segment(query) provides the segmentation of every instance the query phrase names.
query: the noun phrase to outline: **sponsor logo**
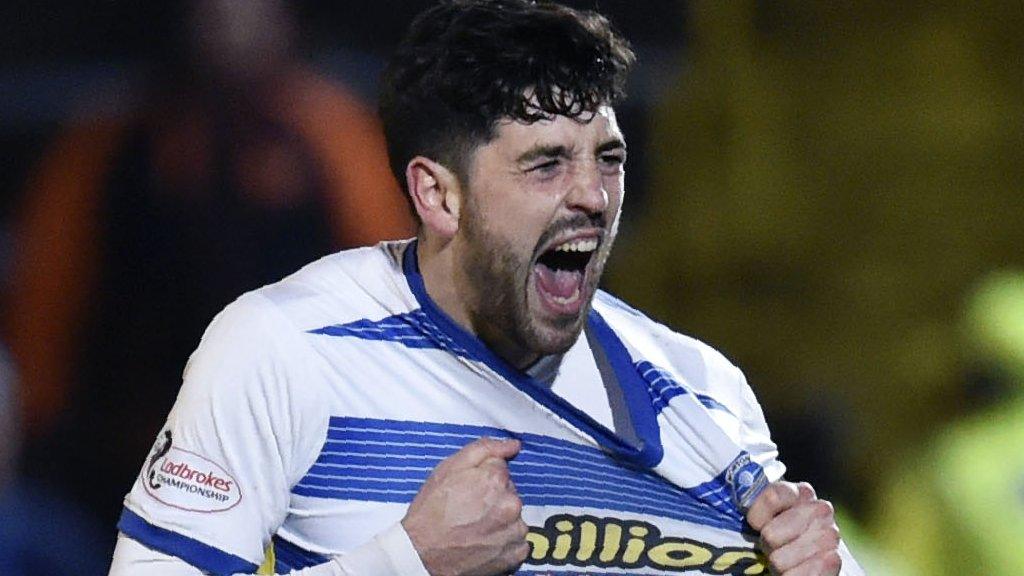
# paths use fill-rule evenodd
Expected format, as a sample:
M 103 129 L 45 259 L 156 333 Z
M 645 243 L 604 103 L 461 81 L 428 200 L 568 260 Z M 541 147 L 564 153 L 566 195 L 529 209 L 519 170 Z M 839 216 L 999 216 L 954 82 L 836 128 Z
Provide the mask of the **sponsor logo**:
M 718 547 L 691 539 L 663 536 L 657 527 L 647 522 L 562 514 L 547 518 L 543 527 L 530 527 L 527 538 L 531 550 L 525 564 L 626 569 L 651 569 L 667 572 L 699 572 L 718 575 L 765 575 L 769 574 L 766 560 L 760 552 L 749 547 Z
M 162 432 L 154 446 L 144 472 L 144 488 L 155 499 L 170 506 L 189 511 L 204 512 L 215 512 L 227 510 L 235 506 L 241 499 L 241 493 L 236 481 L 221 466 L 198 454 L 173 446 L 172 433 L 168 430 Z
M 156 481 L 156 472 L 154 468 L 155 463 L 166 455 L 171 448 L 172 440 L 172 434 L 170 430 L 165 430 L 158 438 L 151 453 L 146 469 L 146 481 L 149 487 L 155 490 L 160 488 L 161 484 Z

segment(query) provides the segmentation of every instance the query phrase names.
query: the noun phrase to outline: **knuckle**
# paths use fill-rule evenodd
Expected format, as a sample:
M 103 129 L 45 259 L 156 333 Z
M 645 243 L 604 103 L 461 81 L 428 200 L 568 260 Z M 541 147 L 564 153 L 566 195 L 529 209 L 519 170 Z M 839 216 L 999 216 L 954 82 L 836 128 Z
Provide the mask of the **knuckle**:
M 499 463 L 493 463 L 488 469 L 488 476 L 490 481 L 496 486 L 502 488 L 506 486 L 511 478 L 511 476 L 507 466 Z
M 784 559 L 778 551 L 774 551 L 767 555 L 767 558 L 772 574 L 782 574 L 785 570 L 786 566 L 783 562 Z
M 797 486 L 798 492 L 803 492 L 808 494 L 812 498 L 816 497 L 816 491 L 810 483 L 806 482 L 800 482 Z
M 523 511 L 523 503 L 521 499 L 517 496 L 513 494 L 509 497 L 510 505 L 510 511 L 513 517 L 521 520 L 521 516 Z
M 529 528 L 527 524 L 520 518 L 516 525 L 515 530 L 515 535 L 516 539 L 522 540 L 525 544 L 526 538 L 529 532 Z
M 782 500 L 781 492 L 778 484 L 767 487 L 763 496 L 767 505 L 771 508 L 776 508 L 781 504 Z
M 778 508 L 787 506 L 797 499 L 799 492 L 796 484 L 784 481 L 779 481 L 769 486 L 767 491 L 769 504 L 774 508 Z
M 834 514 L 834 507 L 828 500 L 816 500 L 814 503 L 814 516 L 821 519 L 831 519 Z
M 511 564 L 517 566 L 526 561 L 530 553 L 531 549 L 530 545 L 524 540 L 522 542 L 518 542 L 510 551 L 510 556 Z
M 827 528 L 822 540 L 825 546 L 830 550 L 837 550 L 841 540 L 840 532 L 837 526 L 833 524 L 833 525 Z
M 495 446 L 497 442 L 495 439 L 486 436 L 482 436 L 467 445 L 466 447 L 474 447 L 474 449 L 482 449 L 489 450 Z
M 516 496 L 512 495 L 502 499 L 497 510 L 499 518 L 505 521 L 511 521 L 515 519 L 521 518 L 522 508 L 522 501 Z
M 772 550 L 778 547 L 778 539 L 777 530 L 773 524 L 769 524 L 761 530 L 761 538 L 765 547 Z
M 497 468 L 497 472 L 504 483 L 508 483 L 512 480 L 511 472 L 508 465 L 505 461 L 500 461 Z
M 841 569 L 842 565 L 842 559 L 838 551 L 831 551 L 823 557 L 821 563 L 824 570 L 829 573 L 834 573 Z

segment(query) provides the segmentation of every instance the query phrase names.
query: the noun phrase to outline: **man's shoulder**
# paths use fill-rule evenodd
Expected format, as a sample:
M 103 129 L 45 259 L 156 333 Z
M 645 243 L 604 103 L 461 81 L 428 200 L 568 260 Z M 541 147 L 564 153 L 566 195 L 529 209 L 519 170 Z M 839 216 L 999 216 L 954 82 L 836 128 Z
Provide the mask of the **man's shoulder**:
M 213 319 L 203 336 L 199 350 L 237 349 L 240 342 L 250 354 L 267 356 L 267 350 L 303 348 L 301 335 L 324 327 L 367 319 L 377 319 L 404 312 L 413 298 L 401 272 L 400 257 L 404 245 L 400 242 L 386 242 L 374 246 L 342 251 L 321 258 L 283 279 L 245 293 L 229 304 Z
M 286 321 L 303 331 L 321 327 L 326 324 L 341 323 L 404 312 L 414 300 L 402 273 L 401 256 L 408 243 L 404 241 L 392 241 L 370 246 L 341 251 L 320 258 L 279 281 L 259 288 L 245 295 L 234 305 L 256 305 Z
M 594 301 L 594 308 L 604 319 L 639 360 L 645 361 L 662 370 L 667 370 L 685 381 L 689 387 L 702 390 L 720 388 L 724 382 L 734 383 L 743 380 L 742 373 L 725 355 L 714 347 L 696 338 L 679 332 L 659 322 L 607 292 L 599 291 Z
M 623 337 L 633 341 L 646 342 L 655 348 L 667 349 L 671 352 L 689 351 L 699 354 L 708 362 L 723 364 L 735 368 L 729 359 L 714 347 L 694 337 L 681 333 L 654 319 L 616 297 L 604 291 L 598 291 L 594 303 L 595 310 Z
M 245 293 L 223 309 L 211 322 L 185 368 L 186 383 L 194 381 L 188 388 L 199 404 L 214 396 L 233 397 L 240 393 L 270 398 L 281 394 L 300 395 L 304 398 L 314 396 L 323 389 L 314 382 L 330 383 L 321 376 L 332 371 L 322 370 L 321 353 L 313 344 L 316 330 L 363 319 L 385 317 L 406 304 L 400 289 L 402 276 L 395 244 L 384 243 L 376 246 L 345 251 L 326 256 L 279 281 Z M 348 358 L 348 346 L 330 346 L 331 353 L 340 358 Z

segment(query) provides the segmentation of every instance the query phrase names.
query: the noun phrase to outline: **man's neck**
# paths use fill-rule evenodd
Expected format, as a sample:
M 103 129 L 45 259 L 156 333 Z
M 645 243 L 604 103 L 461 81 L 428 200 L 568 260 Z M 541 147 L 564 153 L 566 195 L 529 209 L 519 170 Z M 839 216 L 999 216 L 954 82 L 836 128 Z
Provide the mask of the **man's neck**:
M 491 351 L 519 370 L 524 370 L 537 361 L 541 355 L 517 346 L 512 340 L 506 337 L 504 331 L 488 325 L 485 320 L 474 314 L 472 307 L 478 296 L 470 287 L 461 270 L 455 265 L 454 250 L 450 243 L 440 247 L 426 240 L 421 236 L 416 246 L 419 269 L 428 297 L 458 325 L 484 342 Z

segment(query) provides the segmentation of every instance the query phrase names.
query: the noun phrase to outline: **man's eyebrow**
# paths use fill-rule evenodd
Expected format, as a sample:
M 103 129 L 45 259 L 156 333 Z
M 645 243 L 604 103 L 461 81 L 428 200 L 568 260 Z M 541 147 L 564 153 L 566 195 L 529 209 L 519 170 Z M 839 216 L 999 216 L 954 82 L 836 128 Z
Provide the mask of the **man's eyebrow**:
M 613 150 L 626 150 L 626 145 L 624 141 L 618 138 L 614 138 L 607 141 L 598 146 L 596 150 L 596 154 L 599 154 Z
M 568 158 L 570 155 L 568 149 L 562 145 L 538 145 L 529 149 L 517 157 L 517 163 L 528 163 L 539 158 Z

